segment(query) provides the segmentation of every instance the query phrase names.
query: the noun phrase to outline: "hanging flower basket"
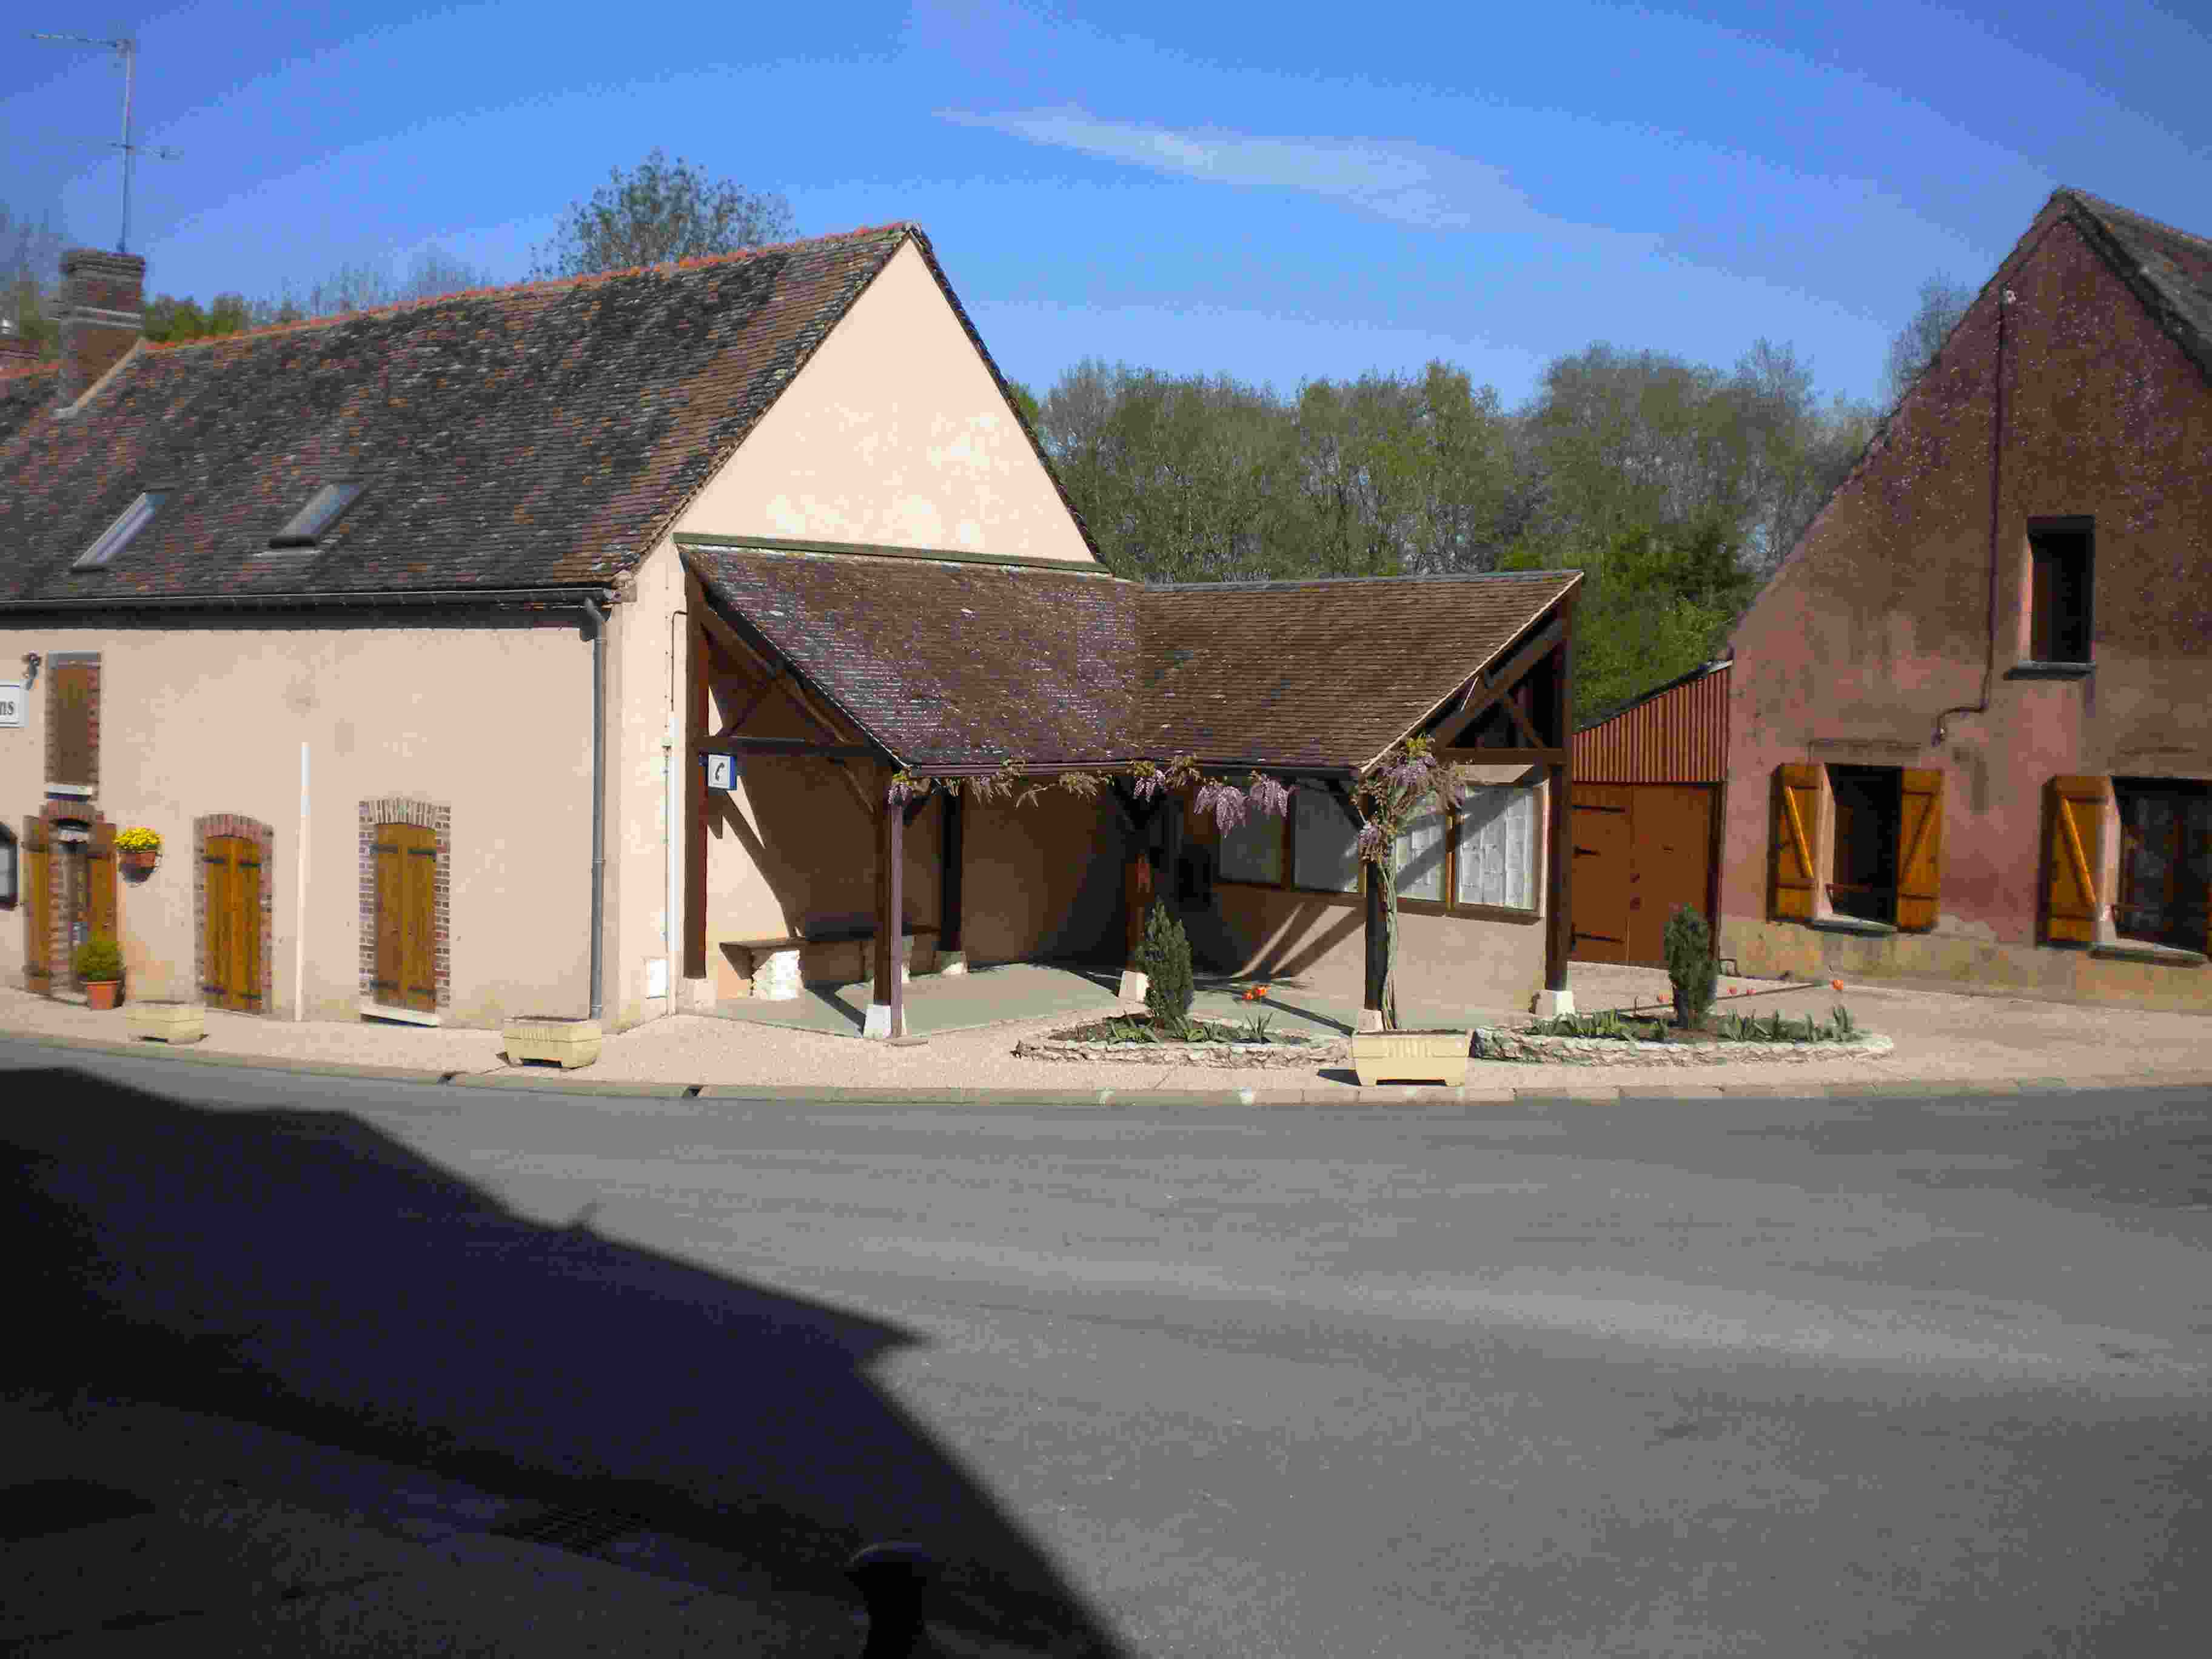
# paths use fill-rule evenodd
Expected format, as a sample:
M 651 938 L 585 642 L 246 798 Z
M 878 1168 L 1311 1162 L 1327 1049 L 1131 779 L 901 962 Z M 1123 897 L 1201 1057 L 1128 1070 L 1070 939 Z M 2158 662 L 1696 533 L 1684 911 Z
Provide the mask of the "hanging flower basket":
M 118 862 L 123 868 L 141 874 L 150 872 L 159 862 L 161 842 L 158 833 L 148 828 L 132 827 L 119 833 L 116 837 L 115 847 Z

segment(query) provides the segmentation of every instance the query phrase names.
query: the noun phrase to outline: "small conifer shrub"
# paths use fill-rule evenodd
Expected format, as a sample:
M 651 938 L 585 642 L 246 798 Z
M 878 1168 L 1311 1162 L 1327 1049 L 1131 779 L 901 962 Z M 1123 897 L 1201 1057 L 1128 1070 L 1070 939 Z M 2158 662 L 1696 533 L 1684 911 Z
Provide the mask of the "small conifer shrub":
M 1146 1003 L 1155 1028 L 1171 1036 L 1182 1031 L 1195 994 L 1191 954 L 1186 933 L 1180 921 L 1164 902 L 1155 902 L 1149 913 L 1136 966 L 1147 976 Z
M 1677 1024 L 1687 1027 L 1701 1022 L 1713 1001 L 1717 975 L 1709 927 L 1703 915 L 1692 907 L 1677 905 L 1668 921 L 1664 935 L 1664 953 L 1671 985 Z

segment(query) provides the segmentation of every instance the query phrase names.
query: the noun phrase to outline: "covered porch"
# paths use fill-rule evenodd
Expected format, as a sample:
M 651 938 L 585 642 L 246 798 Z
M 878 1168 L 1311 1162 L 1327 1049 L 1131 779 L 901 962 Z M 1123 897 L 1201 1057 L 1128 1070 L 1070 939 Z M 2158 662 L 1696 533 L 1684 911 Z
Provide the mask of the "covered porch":
M 1411 738 L 1424 740 L 1437 760 L 1547 803 L 1525 853 L 1532 885 L 1511 902 L 1441 878 L 1446 851 L 1401 843 L 1401 870 L 1431 859 L 1430 897 L 1401 898 L 1398 1022 L 1458 1023 L 1470 1007 L 1568 1006 L 1570 642 L 1576 573 L 1143 587 L 1091 568 L 895 549 L 800 550 L 688 538 L 684 548 L 690 641 L 683 941 L 687 1007 L 732 1018 L 901 1041 L 1040 1013 L 1110 1012 L 1138 988 L 1127 972 L 1155 897 L 1184 914 L 1199 965 L 1216 970 L 1194 1012 L 1203 1017 L 1250 1016 L 1235 994 L 1256 979 L 1304 993 L 1300 1005 L 1269 1006 L 1279 1029 L 1373 1030 L 1382 1022 L 1386 901 L 1376 880 L 1316 888 L 1291 879 L 1221 906 L 1212 889 L 1223 833 L 1192 814 L 1199 778 L 1335 802 L 1331 834 L 1359 823 L 1354 791 Z M 1464 985 L 1405 974 L 1431 934 L 1458 952 Z M 781 955 L 769 995 L 752 994 L 753 962 Z M 841 968 L 799 969 L 849 944 Z M 1184 763 L 1171 782 L 1145 774 L 1172 758 Z M 992 800 L 1010 782 L 1023 805 Z

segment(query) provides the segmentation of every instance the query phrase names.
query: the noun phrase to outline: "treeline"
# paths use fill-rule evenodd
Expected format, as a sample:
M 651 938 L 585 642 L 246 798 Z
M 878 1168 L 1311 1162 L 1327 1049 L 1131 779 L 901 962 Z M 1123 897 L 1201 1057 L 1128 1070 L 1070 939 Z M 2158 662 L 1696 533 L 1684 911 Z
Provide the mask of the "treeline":
M 1509 412 L 1495 391 L 1441 361 L 1414 375 L 1308 381 L 1290 397 L 1224 377 L 1177 376 L 1089 359 L 1066 373 L 1042 399 L 1016 387 L 1109 568 L 1139 580 L 1184 581 L 1583 569 L 1575 678 L 1578 714 L 1595 717 L 1705 659 L 1757 585 L 1781 558 L 1863 447 L 1877 418 L 1871 406 L 1815 398 L 1810 370 L 1790 349 L 1760 340 L 1728 372 L 1601 343 L 1553 362 L 1527 406 Z

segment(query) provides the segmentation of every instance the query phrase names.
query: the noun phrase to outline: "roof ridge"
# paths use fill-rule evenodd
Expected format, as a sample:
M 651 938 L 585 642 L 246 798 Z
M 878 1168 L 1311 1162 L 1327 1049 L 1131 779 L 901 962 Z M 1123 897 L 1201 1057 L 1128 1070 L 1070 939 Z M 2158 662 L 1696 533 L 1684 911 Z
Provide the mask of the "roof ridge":
M 726 252 L 568 276 L 532 279 L 393 302 L 389 305 L 272 324 L 227 335 L 173 342 L 143 341 L 148 349 L 162 352 L 222 345 L 249 339 L 259 339 L 468 300 L 564 290 L 657 271 L 680 271 L 738 263 L 755 258 L 898 232 L 920 236 L 920 226 L 912 221 L 894 222 Z
M 1279 579 L 1235 579 L 1220 581 L 1146 582 L 1146 590 L 1157 592 L 1174 591 L 1218 592 L 1229 588 L 1261 589 L 1386 581 L 1414 582 L 1480 582 L 1504 580 L 1551 580 L 1583 574 L 1577 569 L 1551 569 L 1455 573 L 1415 573 L 1376 576 L 1338 576 Z
M 2179 238 L 2212 252 L 2212 239 L 2158 219 L 2075 187 L 2063 186 L 2056 193 L 2070 199 L 2095 216 L 2111 215 L 2137 222 L 2166 234 Z

